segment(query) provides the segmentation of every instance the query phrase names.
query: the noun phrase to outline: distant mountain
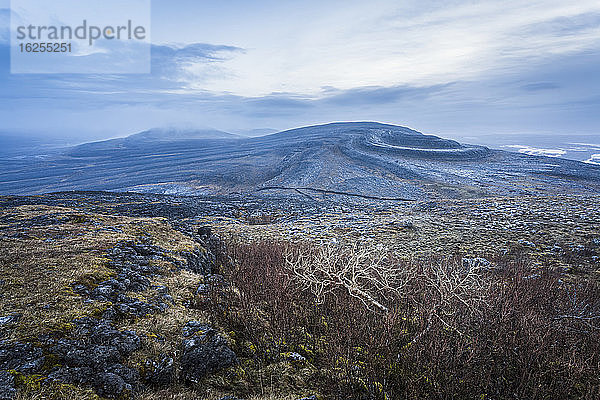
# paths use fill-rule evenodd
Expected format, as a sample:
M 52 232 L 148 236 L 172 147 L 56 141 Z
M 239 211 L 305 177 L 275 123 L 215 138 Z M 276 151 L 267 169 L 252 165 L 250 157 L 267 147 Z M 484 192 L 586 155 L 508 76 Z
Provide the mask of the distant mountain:
M 156 128 L 133 134 L 124 138 L 119 138 L 95 142 L 86 143 L 75 147 L 68 152 L 69 155 L 76 156 L 90 156 L 107 151 L 131 148 L 138 148 L 153 147 L 161 143 L 169 143 L 181 141 L 210 140 L 228 140 L 241 138 L 237 135 L 218 130 L 208 129 L 172 129 Z
M 0 160 L 0 194 L 27 194 L 66 190 L 97 190 L 184 194 L 262 193 L 267 195 L 274 192 L 301 195 L 298 191 L 316 189 L 373 196 L 410 198 L 415 199 L 537 195 L 574 194 L 600 194 L 600 166 L 568 160 L 514 153 L 465 144 L 422 133 L 406 127 L 370 122 L 330 123 L 329 124 L 299 128 L 260 137 L 244 138 L 216 132 L 205 133 L 150 131 L 124 138 L 76 146 L 61 157 L 33 162 L 25 160 Z
M 158 128 L 148 130 L 128 136 L 126 139 L 131 140 L 141 140 L 164 141 L 200 139 L 234 139 L 240 136 L 219 130 L 209 129 L 172 129 Z
M 268 128 L 257 128 L 255 129 L 251 129 L 236 131 L 237 134 L 241 136 L 247 137 L 251 137 L 264 136 L 270 134 L 277 133 L 278 131 L 279 130 Z
M 378 123 L 368 122 L 345 123 L 341 122 L 300 128 L 286 131 L 270 136 L 272 138 L 277 137 L 294 138 L 302 140 L 318 139 L 324 137 L 344 139 L 348 137 L 355 146 L 384 153 L 429 158 L 465 159 L 471 157 L 477 158 L 487 155 L 490 150 L 483 146 L 464 145 L 452 140 L 443 139 L 432 135 L 425 135 L 410 128 Z

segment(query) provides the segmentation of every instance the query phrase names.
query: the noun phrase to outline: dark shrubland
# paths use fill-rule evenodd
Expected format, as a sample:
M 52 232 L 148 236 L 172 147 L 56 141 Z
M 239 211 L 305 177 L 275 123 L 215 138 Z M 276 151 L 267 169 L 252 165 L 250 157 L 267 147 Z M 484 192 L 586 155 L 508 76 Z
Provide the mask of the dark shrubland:
M 220 254 L 221 271 L 232 286 L 213 291 L 209 303 L 213 315 L 224 328 L 234 333 L 236 353 L 253 365 L 275 365 L 282 359 L 288 359 L 303 375 L 303 381 L 276 381 L 280 385 L 299 386 L 298 390 L 312 389 L 328 399 L 466 398 L 471 399 L 600 399 L 600 295 L 598 283 L 589 278 L 573 277 L 547 269 L 530 267 L 527 261 L 496 259 L 433 258 L 417 261 L 405 261 L 385 251 L 359 246 L 296 244 L 263 241 L 252 243 L 230 243 Z M 247 387 L 248 395 L 256 394 L 258 384 Z

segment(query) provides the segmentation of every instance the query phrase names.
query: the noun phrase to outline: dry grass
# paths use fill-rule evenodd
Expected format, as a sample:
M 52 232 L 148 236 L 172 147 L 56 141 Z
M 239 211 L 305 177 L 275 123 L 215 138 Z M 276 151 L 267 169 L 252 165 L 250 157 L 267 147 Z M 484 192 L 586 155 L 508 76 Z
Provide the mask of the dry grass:
M 54 383 L 48 385 L 39 383 L 30 384 L 19 391 L 15 399 L 16 400 L 88 400 L 102 400 L 93 390 L 70 385 Z
M 129 363 L 134 366 L 139 367 L 147 358 L 156 359 L 165 354 L 173 354 L 180 348 L 182 327 L 191 320 L 209 323 L 209 315 L 202 310 L 188 307 L 194 299 L 194 293 L 201 279 L 200 275 L 184 270 L 172 270 L 154 280 L 153 284 L 167 286 L 175 303 L 163 312 L 155 314 L 119 325 L 121 329 L 135 330 L 138 335 L 147 339 L 143 341 L 142 348 L 130 356 Z
M 166 221 L 159 219 L 119 217 L 94 214 L 82 214 L 76 210 L 60 207 L 34 206 L 23 206 L 1 211 L 0 216 L 10 220 L 3 230 L 0 240 L 0 273 L 5 283 L 1 286 L 0 308 L 3 315 L 22 314 L 17 328 L 11 331 L 11 337 L 33 340 L 41 334 L 55 332 L 59 335 L 72 327 L 70 323 L 74 318 L 100 314 L 106 305 L 98 302 L 90 303 L 72 291 L 71 284 L 75 282 L 85 282 L 93 285 L 110 278 L 115 273 L 106 264 L 105 251 L 120 241 L 149 237 L 156 244 L 176 254 L 180 251 L 192 249 L 196 245 L 188 238 L 170 228 Z
M 5 339 L 12 340 L 37 342 L 40 335 L 49 334 L 59 337 L 67 335 L 74 326 L 72 320 L 85 316 L 99 316 L 110 304 L 99 302 L 86 302 L 85 298 L 73 292 L 71 286 L 75 282 L 83 282 L 92 286 L 112 277 L 115 271 L 107 267 L 106 251 L 122 241 L 140 241 L 162 247 L 175 259 L 185 261 L 180 252 L 193 250 L 199 245 L 188 237 L 172 229 L 164 218 L 137 218 L 90 213 L 67 207 L 23 206 L 0 210 L 0 285 L 0 315 L 21 314 L 18 324 L 4 326 Z M 152 285 L 167 286 L 174 303 L 163 312 L 139 318 L 117 322 L 119 329 L 134 330 L 143 339 L 141 349 L 133 353 L 125 363 L 139 369 L 149 359 L 159 359 L 163 354 L 176 355 L 180 350 L 182 328 L 190 319 L 210 323 L 210 313 L 202 309 L 202 305 L 195 293 L 202 276 L 176 267 L 168 261 L 153 260 L 150 262 L 161 267 L 162 272 L 151 279 Z M 144 399 L 218 399 L 235 391 L 247 392 L 255 379 L 263 382 L 257 400 L 298 398 L 281 392 L 274 383 L 281 368 L 274 370 L 272 365 L 262 367 L 243 361 L 240 366 L 208 378 L 200 387 L 187 387 L 175 384 L 167 389 L 147 389 L 138 397 Z M 71 385 L 45 384 L 43 377 L 21 376 L 19 383 L 18 400 L 59 399 L 100 399 L 89 389 Z M 126 294 L 147 302 L 156 295 L 154 288 L 145 291 Z M 233 343 L 235 338 L 222 331 Z
M 139 398 L 146 400 L 199 400 L 198 393 L 184 386 L 176 386 L 172 388 L 151 392 L 150 391 L 141 393 Z M 264 395 L 245 397 L 246 400 L 297 400 L 299 395 L 289 395 L 274 393 Z M 203 400 L 218 400 L 231 393 L 225 392 L 220 392 L 216 391 L 202 397 Z

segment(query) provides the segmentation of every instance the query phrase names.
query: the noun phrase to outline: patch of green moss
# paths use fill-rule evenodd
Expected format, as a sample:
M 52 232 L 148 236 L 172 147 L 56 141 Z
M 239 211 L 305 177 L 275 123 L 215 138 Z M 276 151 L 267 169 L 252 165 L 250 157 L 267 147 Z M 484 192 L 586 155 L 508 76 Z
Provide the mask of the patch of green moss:
M 95 304 L 93 308 L 90 311 L 90 315 L 93 317 L 97 318 L 101 317 L 104 312 L 112 306 L 112 302 L 102 302 L 104 303 L 99 303 Z
M 10 370 L 9 373 L 13 376 L 15 384 L 19 389 L 24 391 L 29 392 L 39 391 L 43 382 L 48 378 L 44 376 L 36 374 L 30 375 L 26 375 L 21 373 L 14 370 Z
M 79 283 L 89 288 L 93 288 L 97 287 L 100 283 L 110 279 L 116 276 L 116 272 L 105 268 L 99 268 L 91 273 L 86 274 L 81 277 L 78 282 Z
M 57 400 L 105 400 L 99 396 L 90 388 L 86 388 L 64 383 L 54 382 L 49 382 L 46 376 L 37 374 L 27 375 L 13 370 L 8 371 L 13 377 L 17 388 L 22 398 L 48 399 Z M 49 364 L 47 355 L 47 364 Z
M 48 372 L 57 367 L 61 367 L 60 358 L 55 354 L 49 353 L 45 353 L 44 356 L 44 364 L 41 371 Z
M 80 214 L 74 214 L 69 216 L 69 221 L 73 223 L 81 224 L 83 223 L 90 222 L 91 220 L 88 216 Z
M 61 383 L 53 383 L 49 385 L 47 390 L 50 396 L 43 398 L 49 398 L 53 400 L 75 400 L 73 399 L 82 400 L 105 400 L 96 394 L 92 389 L 88 388 L 82 388 L 74 385 Z

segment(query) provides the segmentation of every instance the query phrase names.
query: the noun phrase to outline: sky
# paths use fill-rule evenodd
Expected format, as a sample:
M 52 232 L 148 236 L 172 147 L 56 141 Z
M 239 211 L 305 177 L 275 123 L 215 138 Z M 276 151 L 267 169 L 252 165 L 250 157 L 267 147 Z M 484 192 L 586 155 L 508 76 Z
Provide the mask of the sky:
M 151 10 L 151 74 L 10 74 L 10 1 L 0 0 L 0 132 L 26 136 L 67 137 L 79 141 L 121 136 L 156 127 L 212 128 L 233 132 L 267 128 L 279 130 L 332 121 L 370 120 L 407 126 L 423 132 L 447 137 L 476 138 L 530 134 L 597 137 L 600 144 L 600 1 L 571 2 L 548 0 L 517 1 L 497 0 L 487 1 L 309 0 L 299 1 L 245 0 L 202 1 L 194 0 L 153 0 Z

